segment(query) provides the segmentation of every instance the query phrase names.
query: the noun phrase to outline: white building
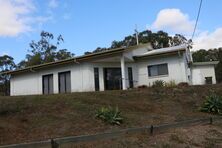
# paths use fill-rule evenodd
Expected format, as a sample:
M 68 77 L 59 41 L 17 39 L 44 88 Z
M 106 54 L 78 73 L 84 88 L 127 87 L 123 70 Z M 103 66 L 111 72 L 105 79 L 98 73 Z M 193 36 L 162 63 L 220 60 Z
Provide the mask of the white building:
M 192 60 L 190 52 L 185 45 L 159 49 L 154 50 L 150 44 L 143 44 L 137 46 L 125 48 L 120 48 L 92 54 L 77 57 L 70 59 L 34 66 L 23 69 L 8 72 L 11 76 L 10 86 L 11 88 L 10 92 L 12 96 L 21 95 L 47 94 L 58 93 L 75 92 L 100 91 L 118 89 L 124 89 L 145 85 L 150 86 L 155 80 L 174 81 L 177 83 L 184 82 L 197 85 L 208 83 L 216 83 L 214 67 L 218 62 L 196 63 L 192 63 Z

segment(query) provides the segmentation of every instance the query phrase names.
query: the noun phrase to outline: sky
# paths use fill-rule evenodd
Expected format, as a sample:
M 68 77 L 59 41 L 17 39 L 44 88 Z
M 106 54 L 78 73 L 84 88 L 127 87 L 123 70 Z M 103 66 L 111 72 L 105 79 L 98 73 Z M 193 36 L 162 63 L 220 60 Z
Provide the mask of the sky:
M 137 25 L 138 31 L 151 30 L 154 32 L 161 30 L 167 32 L 171 35 L 177 34 L 181 34 L 185 36 L 189 39 L 191 37 L 194 27 L 200 0 L 0 0 L 0 56 L 6 54 L 14 57 L 16 63 L 17 63 L 24 59 L 29 49 L 29 43 L 33 40 L 38 41 L 40 38 L 40 33 L 42 30 L 50 32 L 54 34 L 54 36 L 62 35 L 65 41 L 59 48 L 65 48 L 77 55 L 81 55 L 87 51 L 91 51 L 99 47 L 109 47 L 114 40 L 121 40 L 126 36 L 134 33 L 135 26 Z M 222 15 L 220 12 L 222 4 L 222 0 L 203 0 L 203 3 L 199 20 L 194 40 L 193 50 L 222 47 Z

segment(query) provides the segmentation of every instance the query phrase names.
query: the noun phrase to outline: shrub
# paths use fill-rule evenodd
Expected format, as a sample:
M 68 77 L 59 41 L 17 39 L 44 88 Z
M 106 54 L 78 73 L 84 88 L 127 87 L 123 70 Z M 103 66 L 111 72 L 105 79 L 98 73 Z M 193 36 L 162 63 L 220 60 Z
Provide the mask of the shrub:
M 207 96 L 205 101 L 202 106 L 200 110 L 203 112 L 213 113 L 222 115 L 222 97 L 215 94 L 211 94 L 210 96 Z
M 6 115 L 18 113 L 23 111 L 25 108 L 22 104 L 18 102 L 10 103 L 0 102 L 0 116 L 2 115 Z
M 96 110 L 96 117 L 110 124 L 114 125 L 117 124 L 115 125 L 120 125 L 122 123 L 123 119 L 121 115 L 120 116 L 120 112 L 118 108 L 119 107 L 114 108 L 110 107 L 101 107 L 100 109 Z
M 155 82 L 154 80 L 152 87 L 164 87 L 165 83 L 163 80 L 156 80 Z
M 148 88 L 148 86 L 146 85 L 142 85 L 138 86 L 138 88 Z
M 176 82 L 173 80 L 170 81 L 166 83 L 165 84 L 166 87 L 175 87 L 176 86 Z
M 180 87 L 186 87 L 190 85 L 186 82 L 181 82 L 177 85 Z

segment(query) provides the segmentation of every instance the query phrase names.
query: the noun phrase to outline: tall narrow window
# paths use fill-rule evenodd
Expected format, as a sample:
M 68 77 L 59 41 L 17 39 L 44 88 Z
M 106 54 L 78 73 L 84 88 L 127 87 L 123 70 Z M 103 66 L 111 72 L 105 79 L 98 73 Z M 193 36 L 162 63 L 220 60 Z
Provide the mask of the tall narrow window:
M 42 82 L 43 94 L 52 94 L 53 92 L 53 74 L 49 74 L 51 75 L 46 75 L 42 76 Z
M 166 63 L 164 64 L 154 65 L 148 66 L 148 73 L 149 77 L 155 76 L 168 75 L 168 64 Z
M 99 68 L 94 68 L 94 77 L 95 87 L 95 91 L 99 91 L 100 90 L 99 83 Z
M 63 72 L 59 73 L 59 93 L 66 93 L 71 92 L 71 82 L 70 71 L 66 72 Z
M 132 88 L 134 87 L 133 82 L 133 76 L 132 67 L 128 67 L 128 75 L 129 87 Z

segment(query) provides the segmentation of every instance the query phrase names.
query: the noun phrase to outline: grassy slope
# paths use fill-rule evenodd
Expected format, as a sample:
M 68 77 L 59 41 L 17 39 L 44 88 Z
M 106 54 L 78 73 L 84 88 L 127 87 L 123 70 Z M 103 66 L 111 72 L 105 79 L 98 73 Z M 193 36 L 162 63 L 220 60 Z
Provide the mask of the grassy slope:
M 197 108 L 202 104 L 205 97 L 209 93 L 211 89 L 222 95 L 222 85 L 215 85 L 213 86 L 202 86 L 174 88 L 163 88 L 158 90 L 152 88 L 142 89 L 138 89 L 127 91 L 115 91 L 83 93 L 63 94 L 58 95 L 38 96 L 3 97 L 0 97 L 0 145 L 13 143 L 28 142 L 26 141 L 40 140 L 58 137 L 74 135 L 78 135 L 101 132 L 115 130 L 121 128 L 167 123 L 177 121 L 208 116 L 208 114 L 200 113 Z M 111 126 L 106 124 L 95 118 L 95 109 L 96 109 L 102 106 L 110 106 L 118 106 L 122 114 L 125 118 L 124 123 L 120 126 Z

